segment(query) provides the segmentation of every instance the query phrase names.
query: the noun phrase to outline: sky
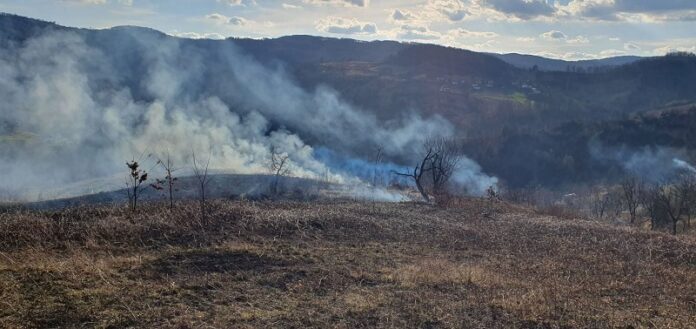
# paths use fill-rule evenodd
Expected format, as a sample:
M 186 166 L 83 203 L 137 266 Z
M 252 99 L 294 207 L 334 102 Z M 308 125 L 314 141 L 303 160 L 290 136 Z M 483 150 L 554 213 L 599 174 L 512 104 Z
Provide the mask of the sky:
M 502 53 L 515 52 L 569 60 L 591 59 L 626 55 L 653 56 L 675 51 L 696 51 L 696 0 L 393 0 L 0 0 L 0 11 L 51 21 L 68 26 L 88 28 L 108 28 L 121 25 L 134 25 L 153 28 L 171 35 L 190 38 L 217 38 L 238 37 L 265 38 L 299 34 L 366 40 L 392 40 L 438 44 L 479 51 Z

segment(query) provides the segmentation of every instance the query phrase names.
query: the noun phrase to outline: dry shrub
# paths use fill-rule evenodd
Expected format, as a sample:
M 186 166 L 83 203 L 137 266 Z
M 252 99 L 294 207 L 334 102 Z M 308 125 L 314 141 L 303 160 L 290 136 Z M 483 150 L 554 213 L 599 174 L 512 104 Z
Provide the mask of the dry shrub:
M 458 285 L 467 284 L 484 285 L 492 282 L 493 276 L 489 273 L 481 266 L 457 263 L 442 259 L 431 258 L 423 260 L 416 263 L 399 267 L 392 273 L 387 275 L 387 279 L 395 282 L 405 287 L 429 286 L 440 285 Z

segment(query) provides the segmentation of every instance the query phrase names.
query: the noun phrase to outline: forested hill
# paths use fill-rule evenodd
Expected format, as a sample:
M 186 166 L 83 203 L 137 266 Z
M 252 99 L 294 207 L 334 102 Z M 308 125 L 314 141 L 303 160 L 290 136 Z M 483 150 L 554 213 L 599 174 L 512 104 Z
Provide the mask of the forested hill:
M 682 140 L 689 128 L 681 125 L 662 124 L 677 107 L 680 115 L 689 117 L 696 101 L 696 57 L 688 53 L 649 58 L 617 58 L 594 63 L 591 70 L 551 70 L 544 63 L 560 64 L 547 59 L 524 56 L 525 64 L 511 59 L 520 57 L 481 53 L 436 45 L 385 41 L 366 42 L 354 40 L 307 36 L 293 36 L 257 40 L 237 38 L 222 40 L 198 40 L 177 38 L 151 29 L 136 27 L 118 27 L 100 30 L 70 28 L 19 16 L 2 14 L 0 18 L 0 46 L 22 48 L 33 36 L 59 31 L 82 36 L 88 45 L 99 50 L 120 74 L 118 82 L 129 88 L 135 100 L 149 100 L 140 83 L 148 72 L 148 54 L 162 50 L 152 48 L 142 40 L 177 41 L 182 54 L 202 59 L 201 69 L 207 78 L 199 81 L 188 81 L 180 88 L 188 93 L 205 94 L 223 85 L 220 79 L 231 73 L 219 49 L 232 48 L 288 75 L 306 91 L 327 86 L 337 92 L 341 99 L 363 111 L 373 113 L 385 123 L 417 112 L 426 118 L 438 115 L 453 123 L 459 136 L 469 141 L 487 141 L 469 144 L 470 154 L 482 164 L 484 170 L 518 186 L 534 184 L 560 185 L 590 178 L 608 179 L 606 166 L 593 157 L 590 141 L 598 140 L 613 148 L 629 147 L 637 150 L 665 145 L 677 149 L 690 161 L 692 145 Z M 104 81 L 97 79 L 90 86 L 98 89 Z M 292 127 L 311 143 L 312 137 L 303 136 L 301 127 Z M 0 122 L 0 129 L 7 129 L 12 123 Z M 529 173 L 511 168 L 529 167 Z M 648 115 L 655 112 L 663 113 L 660 118 Z M 233 109 L 235 103 L 223 98 Z M 172 63 L 183 67 L 192 63 Z M 578 67 L 590 64 L 577 62 Z M 565 165 L 557 164 L 565 158 Z M 536 63 L 534 68 L 525 63 Z

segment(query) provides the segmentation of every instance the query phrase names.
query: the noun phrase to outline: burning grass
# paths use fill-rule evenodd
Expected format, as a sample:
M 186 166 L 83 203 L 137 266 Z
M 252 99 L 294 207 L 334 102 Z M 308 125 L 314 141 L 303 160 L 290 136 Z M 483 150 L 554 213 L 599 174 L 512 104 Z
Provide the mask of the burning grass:
M 171 210 L 162 204 L 147 204 L 134 213 L 116 206 L 83 207 L 53 212 L 10 211 L 0 215 L 0 327 L 15 328 L 64 327 L 266 328 L 309 327 L 358 328 L 362 327 L 403 328 L 520 327 L 524 328 L 651 327 L 686 328 L 696 323 L 696 243 L 691 236 L 674 236 L 599 223 L 538 215 L 524 209 L 499 204 L 493 213 L 484 201 L 474 200 L 458 203 L 455 210 L 416 204 L 212 201 L 209 214 L 203 221 L 195 203 L 181 203 Z

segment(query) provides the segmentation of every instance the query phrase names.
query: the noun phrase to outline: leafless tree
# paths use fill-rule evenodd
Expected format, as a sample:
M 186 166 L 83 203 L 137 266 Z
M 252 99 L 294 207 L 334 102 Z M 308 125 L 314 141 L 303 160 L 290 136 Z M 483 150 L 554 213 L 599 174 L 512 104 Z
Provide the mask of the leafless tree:
M 179 179 L 172 174 L 178 169 L 175 169 L 169 153 L 168 152 L 165 159 L 158 158 L 157 163 L 164 171 L 166 175 L 164 179 L 157 179 L 156 183 L 151 185 L 151 186 L 157 190 L 162 190 L 164 189 L 163 185 L 166 186 L 170 205 L 170 209 L 173 209 L 173 203 L 174 205 L 173 197 L 175 189 L 175 184 L 177 181 Z
M 372 181 L 372 185 L 375 187 L 384 183 L 380 174 L 378 167 L 383 161 L 383 150 L 381 146 L 378 146 L 375 151 L 375 155 L 374 162 L 375 166 L 374 167 Z
M 419 164 L 415 166 L 412 173 L 407 173 L 393 172 L 397 175 L 412 178 L 419 192 L 423 198 L 425 202 L 429 202 L 430 199 L 425 189 L 424 182 L 424 174 L 431 170 L 430 163 L 432 161 L 433 153 L 433 149 L 428 149 L 425 155 Z
M 405 173 L 394 172 L 398 175 L 413 178 L 418 190 L 426 202 L 430 202 L 425 183 L 427 179 L 431 185 L 431 190 L 433 194 L 438 195 L 443 194 L 452 176 L 458 167 L 462 157 L 461 149 L 456 141 L 452 138 L 436 137 L 429 137 L 423 143 L 423 149 L 425 154 L 419 164 L 415 166 L 413 172 Z
M 630 223 L 634 224 L 637 216 L 637 210 L 640 203 L 640 196 L 643 185 L 637 178 L 633 177 L 628 177 L 622 181 L 621 185 L 624 204 L 628 210 L 630 215 Z
M 193 167 L 193 173 L 196 178 L 199 195 L 199 202 L 202 219 L 206 219 L 206 193 L 207 187 L 210 181 L 208 169 L 209 169 L 210 158 L 209 156 L 205 163 L 199 163 L 196 157 L 195 151 L 192 153 Z
M 430 171 L 432 182 L 432 189 L 434 194 L 437 195 L 442 194 L 445 190 L 452 176 L 458 167 L 462 157 L 462 152 L 461 148 L 455 139 L 438 137 L 440 138 L 431 137 L 425 141 L 424 149 L 434 149 L 434 154 L 431 160 Z
M 660 215 L 659 217 L 661 207 L 658 202 L 658 196 L 659 196 L 661 187 L 656 184 L 651 184 L 649 185 L 644 185 L 639 194 L 639 201 L 642 207 L 645 211 L 650 219 L 652 229 L 656 229 L 659 225 L 660 219 Z
M 373 166 L 372 181 L 371 187 L 372 191 L 372 211 L 374 212 L 376 209 L 376 196 L 378 187 L 384 183 L 380 171 L 379 166 L 383 160 L 383 150 L 381 146 L 377 146 L 375 153 Z
M 273 180 L 271 184 L 271 193 L 274 195 L 278 194 L 279 190 L 280 181 L 282 178 L 291 174 L 291 170 L 289 167 L 289 155 L 286 153 L 281 153 L 274 147 L 276 146 L 271 146 L 270 152 L 271 154 L 271 158 L 269 164 L 269 169 L 273 175 Z
M 139 195 L 142 190 L 142 185 L 147 179 L 148 175 L 146 171 L 140 169 L 140 165 L 137 161 L 133 160 L 130 162 L 125 162 L 130 171 L 130 174 L 126 182 L 127 190 L 131 209 L 135 211 L 137 207 L 137 203 Z
M 688 173 L 681 176 L 678 182 L 675 187 L 683 200 L 681 215 L 685 217 L 684 220 L 684 230 L 690 229 L 690 224 L 692 216 L 696 206 L 695 202 L 696 200 L 696 178 L 692 173 Z
M 592 216 L 598 219 L 603 219 L 610 205 L 610 199 L 607 192 L 602 190 L 592 190 L 590 197 L 590 203 Z
M 671 222 L 671 226 L 672 234 L 676 235 L 678 223 L 685 215 L 690 217 L 690 204 L 696 192 L 696 181 L 690 176 L 682 176 L 676 183 L 669 185 L 664 185 L 659 188 L 657 195 L 657 202 L 665 211 Z

